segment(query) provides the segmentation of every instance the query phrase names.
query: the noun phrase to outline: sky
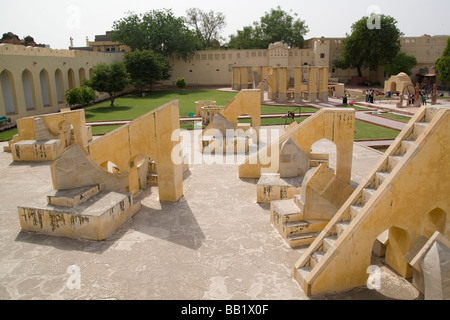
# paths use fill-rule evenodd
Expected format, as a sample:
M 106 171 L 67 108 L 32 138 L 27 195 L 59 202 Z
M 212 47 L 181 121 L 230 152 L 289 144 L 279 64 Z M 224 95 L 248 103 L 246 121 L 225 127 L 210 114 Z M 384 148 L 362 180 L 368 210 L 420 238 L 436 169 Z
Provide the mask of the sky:
M 228 40 L 230 35 L 260 19 L 265 13 L 278 6 L 286 12 L 296 13 L 298 18 L 305 21 L 310 31 L 305 35 L 306 39 L 317 37 L 344 37 L 351 32 L 351 25 L 371 12 L 380 13 L 394 17 L 398 22 L 397 26 L 406 36 L 437 35 L 450 35 L 450 0 L 369 0 L 296 0 L 272 1 L 268 0 L 248 1 L 227 0 L 223 1 L 173 0 L 158 1 L 142 0 L 0 0 L 0 36 L 4 33 L 13 32 L 22 39 L 30 34 L 37 43 L 47 44 L 54 49 L 68 49 L 71 36 L 75 46 L 86 46 L 86 36 L 92 42 L 96 36 L 111 30 L 114 22 L 126 16 L 127 12 L 142 13 L 157 9 L 171 9 L 176 17 L 186 16 L 186 10 L 190 8 L 198 8 L 204 11 L 222 12 L 226 18 L 227 25 L 220 35 Z

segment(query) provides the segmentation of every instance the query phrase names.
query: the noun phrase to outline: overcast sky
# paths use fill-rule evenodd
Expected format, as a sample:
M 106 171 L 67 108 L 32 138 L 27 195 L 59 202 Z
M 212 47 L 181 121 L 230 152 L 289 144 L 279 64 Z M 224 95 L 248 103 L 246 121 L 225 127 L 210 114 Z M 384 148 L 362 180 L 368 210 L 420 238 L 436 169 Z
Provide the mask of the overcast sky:
M 74 38 L 74 46 L 85 46 L 87 36 L 92 42 L 95 36 L 112 29 L 113 22 L 125 16 L 127 11 L 142 13 L 155 9 L 172 9 L 177 17 L 184 16 L 188 8 L 197 7 L 204 11 L 222 12 L 226 16 L 227 26 L 221 35 L 228 40 L 228 36 L 260 19 L 265 13 L 280 5 L 283 10 L 298 14 L 298 18 L 305 20 L 310 30 L 305 38 L 320 37 L 343 37 L 350 32 L 351 25 L 369 12 L 374 11 L 394 17 L 398 22 L 399 29 L 407 36 L 420 36 L 424 34 L 437 35 L 450 35 L 450 0 L 444 0 L 334 0 L 297 0 L 271 1 L 267 0 L 251 1 L 226 0 L 222 1 L 172 0 L 160 1 L 141 0 L 0 0 L 0 35 L 7 32 L 12 32 L 18 35 L 21 39 L 28 35 L 32 36 L 37 43 L 49 44 L 53 49 L 68 49 L 70 36 Z

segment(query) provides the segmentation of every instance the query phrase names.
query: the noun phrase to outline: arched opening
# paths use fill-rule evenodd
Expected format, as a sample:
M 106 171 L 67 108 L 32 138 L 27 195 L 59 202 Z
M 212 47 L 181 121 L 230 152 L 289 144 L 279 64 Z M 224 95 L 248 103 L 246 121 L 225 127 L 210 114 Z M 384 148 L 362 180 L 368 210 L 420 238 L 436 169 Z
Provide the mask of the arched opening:
M 24 94 L 25 104 L 26 110 L 31 110 L 35 109 L 36 104 L 35 101 L 35 97 L 34 84 L 31 72 L 28 70 L 24 70 L 22 74 L 23 94 Z
M 395 81 L 394 80 L 391 84 L 390 88 L 390 92 L 393 93 L 397 91 L 397 85 Z
M 40 82 L 42 98 L 44 107 L 51 106 L 52 104 L 52 99 L 51 94 L 49 77 L 48 73 L 44 68 L 40 73 Z
M 93 73 L 93 68 L 89 68 L 89 79 L 92 79 Z
M 62 73 L 60 69 L 57 69 L 55 72 L 55 82 L 56 86 L 57 100 L 59 104 L 65 103 L 64 102 L 64 86 Z
M 447 215 L 442 209 L 436 208 L 426 215 L 423 223 L 422 234 L 424 237 L 429 238 L 437 231 L 444 235 L 448 236 L 448 230 L 446 230 Z
M 407 230 L 394 226 L 389 229 L 389 239 L 386 248 L 385 260 L 387 265 L 388 265 L 400 275 L 405 278 L 411 278 L 413 274 L 413 270 L 411 266 L 406 262 L 404 258 L 411 248 L 411 238 Z
M 80 85 L 83 85 L 84 81 L 85 83 L 86 77 L 86 73 L 84 68 L 80 68 L 79 71 L 79 77 Z
M 317 166 L 323 163 L 328 163 L 329 169 L 336 173 L 336 168 L 337 148 L 335 144 L 331 141 L 327 139 L 322 139 L 315 142 L 311 147 L 311 166 Z
M 76 87 L 75 84 L 75 75 L 73 70 L 71 69 L 69 69 L 68 72 L 68 80 L 69 90 L 74 89 Z
M 106 161 L 101 164 L 101 167 L 108 171 L 108 172 L 116 174 L 120 173 L 120 169 L 119 168 L 117 165 L 110 161 Z
M 10 72 L 6 70 L 5 70 L 0 73 L 0 83 L 2 90 L 3 101 L 6 115 L 16 114 L 16 96 L 14 83 L 13 78 Z

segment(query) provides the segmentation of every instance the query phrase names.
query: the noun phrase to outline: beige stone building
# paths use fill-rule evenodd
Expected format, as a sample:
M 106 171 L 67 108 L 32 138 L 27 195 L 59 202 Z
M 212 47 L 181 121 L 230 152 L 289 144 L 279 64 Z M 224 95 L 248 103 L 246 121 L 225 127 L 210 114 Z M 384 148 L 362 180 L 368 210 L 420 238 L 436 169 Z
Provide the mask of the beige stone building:
M 85 79 L 90 79 L 93 68 L 97 63 L 112 63 L 123 59 L 123 53 L 105 53 L 76 50 L 56 50 L 47 48 L 27 47 L 20 45 L 0 44 L 0 115 L 9 117 L 13 122 L 18 119 L 24 117 L 55 112 L 66 106 L 65 97 L 65 91 L 80 86 Z
M 87 42 L 89 50 L 56 50 L 48 48 L 38 48 L 7 44 L 0 44 L 0 116 L 7 116 L 14 121 L 18 118 L 54 112 L 65 106 L 65 91 L 81 85 L 84 79 L 89 79 L 93 66 L 100 62 L 109 63 L 122 60 L 124 52 L 128 52 L 129 48 L 110 40 L 110 32 L 96 37 L 94 42 Z M 287 80 L 289 85 L 294 86 L 295 67 L 305 66 L 328 67 L 330 83 L 346 83 L 351 77 L 356 75 L 356 70 L 342 70 L 333 67 L 333 62 L 339 54 L 343 38 L 313 38 L 307 40 L 303 49 L 291 48 L 282 43 L 274 43 L 267 49 L 243 50 L 215 50 L 199 51 L 188 61 L 172 58 L 172 79 L 162 82 L 167 85 L 175 85 L 176 79 L 184 77 L 190 87 L 201 86 L 218 86 L 231 87 L 233 80 L 233 67 L 248 67 L 248 79 L 251 87 L 256 87 L 264 78 L 262 67 L 288 68 Z M 412 81 L 417 81 L 417 75 L 433 67 L 444 51 L 449 36 L 421 37 L 405 37 L 401 39 L 402 49 L 405 53 L 416 56 L 418 63 L 417 67 L 413 70 Z M 386 79 L 382 66 L 375 71 L 363 70 L 363 74 L 373 82 L 377 81 L 382 85 Z

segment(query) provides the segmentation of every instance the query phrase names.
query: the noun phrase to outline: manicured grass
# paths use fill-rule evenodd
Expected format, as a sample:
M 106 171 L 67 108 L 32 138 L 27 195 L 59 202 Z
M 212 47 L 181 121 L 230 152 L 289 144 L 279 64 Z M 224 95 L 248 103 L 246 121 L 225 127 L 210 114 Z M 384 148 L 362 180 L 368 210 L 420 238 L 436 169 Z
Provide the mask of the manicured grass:
M 400 131 L 379 126 L 373 124 L 358 120 L 356 120 L 355 125 L 355 135 L 354 140 L 361 140 L 384 139 L 394 139 L 399 135 Z
M 13 136 L 17 134 L 18 132 L 17 128 L 14 128 L 9 130 L 1 132 L 0 133 L 0 141 L 8 141 L 12 140 Z
M 376 115 L 385 118 L 386 118 L 400 121 L 408 123 L 411 119 L 411 117 L 401 115 L 390 113 L 381 113 Z
M 301 107 L 301 108 L 290 106 L 268 106 L 264 105 L 262 106 L 261 107 L 261 114 L 281 114 L 285 113 L 286 114 L 290 111 L 297 113 L 301 112 L 302 113 L 314 113 L 318 111 L 318 109 L 317 108 L 309 107 Z
M 209 100 L 216 101 L 216 105 L 227 105 L 237 94 L 233 92 L 223 92 L 216 90 L 198 90 L 173 90 L 155 91 L 144 97 L 132 94 L 117 98 L 115 101 L 115 106 L 111 108 L 109 100 L 85 108 L 86 121 L 123 120 L 130 120 L 135 119 L 165 104 L 174 100 L 179 100 L 180 117 L 188 117 L 190 113 L 195 112 L 195 101 Z

